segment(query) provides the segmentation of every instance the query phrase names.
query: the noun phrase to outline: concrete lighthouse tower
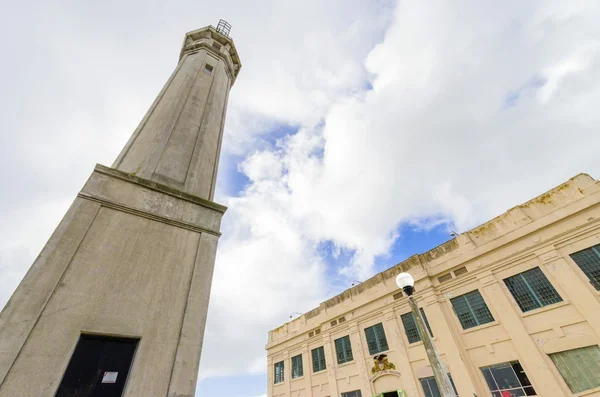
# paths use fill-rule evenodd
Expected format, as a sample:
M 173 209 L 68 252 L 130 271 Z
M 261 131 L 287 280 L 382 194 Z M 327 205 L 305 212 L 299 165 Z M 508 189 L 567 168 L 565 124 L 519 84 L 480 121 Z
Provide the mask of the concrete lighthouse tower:
M 241 64 L 226 22 L 221 21 L 217 27 L 206 27 L 186 34 L 178 65 L 127 144 L 111 167 L 98 165 L 0 315 L 0 397 L 181 397 L 194 396 L 221 218 L 226 208 L 213 201 L 218 163 L 229 91 L 239 72 Z

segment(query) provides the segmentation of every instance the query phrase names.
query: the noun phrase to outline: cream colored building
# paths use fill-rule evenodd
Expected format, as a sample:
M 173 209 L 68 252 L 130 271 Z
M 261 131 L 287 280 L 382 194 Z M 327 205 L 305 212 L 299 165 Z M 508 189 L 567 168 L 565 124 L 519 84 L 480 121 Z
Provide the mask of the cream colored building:
M 413 256 L 405 261 L 322 303 L 316 308 L 270 332 L 266 347 L 268 354 L 268 397 L 307 397 L 436 396 L 437 390 L 420 336 L 414 327 L 406 297 L 395 284 L 395 276 L 401 272 L 410 272 L 415 278 L 416 297 L 427 318 L 435 344 L 460 396 L 600 396 L 600 200 L 600 183 L 587 175 L 581 174 L 563 184 L 423 254 Z

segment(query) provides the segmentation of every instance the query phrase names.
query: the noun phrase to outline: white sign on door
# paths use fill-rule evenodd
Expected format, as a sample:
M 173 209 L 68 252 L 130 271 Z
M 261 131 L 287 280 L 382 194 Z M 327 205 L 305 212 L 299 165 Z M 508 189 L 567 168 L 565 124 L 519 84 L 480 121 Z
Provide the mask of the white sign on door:
M 118 372 L 104 372 L 104 375 L 101 383 L 116 383 Z

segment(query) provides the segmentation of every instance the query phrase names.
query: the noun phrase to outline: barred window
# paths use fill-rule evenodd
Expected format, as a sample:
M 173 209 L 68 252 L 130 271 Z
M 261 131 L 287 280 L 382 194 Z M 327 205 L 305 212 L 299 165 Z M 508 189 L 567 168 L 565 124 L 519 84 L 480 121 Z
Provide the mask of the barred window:
M 597 345 L 551 354 L 549 355 L 563 378 L 573 393 L 578 393 L 598 387 L 600 387 L 600 347 Z
M 345 336 L 335 340 L 335 344 L 337 360 L 338 364 L 340 364 L 352 361 L 353 359 L 351 344 L 349 336 Z
M 354 391 L 341 393 L 341 396 L 344 397 L 362 397 L 361 391 L 359 390 Z
M 416 323 L 416 320 L 412 312 L 404 314 L 401 317 L 407 337 L 409 343 L 413 343 L 421 341 L 421 336 Z M 424 311 L 421 307 L 420 311 L 423 318 L 428 331 L 431 337 L 434 337 Z
M 274 382 L 275 384 L 284 382 L 284 362 L 282 361 L 280 362 L 275 363 L 274 368 Z
M 537 267 L 503 280 L 516 301 L 521 310 L 525 312 L 563 301 L 562 299 L 539 267 Z
M 441 395 L 434 377 L 428 377 L 419 379 L 422 387 L 424 391 L 425 397 L 440 397 Z M 458 397 L 458 393 L 455 386 L 452 378 L 450 374 L 448 373 L 449 378 L 455 393 Z
M 494 319 L 478 289 L 468 293 L 451 299 L 452 306 L 464 330 L 488 323 L 493 322 Z
M 570 255 L 573 260 L 590 280 L 590 282 L 596 290 L 600 291 L 600 244 L 594 246 Z
M 379 323 L 365 329 L 365 333 L 370 356 L 384 351 L 386 351 L 389 349 L 386 338 L 384 330 L 382 323 Z
M 326 369 L 326 364 L 324 352 L 324 347 L 321 346 L 321 347 L 311 350 L 313 368 L 313 372 L 318 372 Z
M 303 369 L 302 356 L 301 354 L 291 358 L 292 368 L 292 376 L 291 374 L 292 379 L 298 378 L 303 376 Z
M 481 368 L 483 374 L 487 384 L 494 397 L 514 396 L 524 396 L 537 395 L 522 367 L 518 361 L 507 362 Z

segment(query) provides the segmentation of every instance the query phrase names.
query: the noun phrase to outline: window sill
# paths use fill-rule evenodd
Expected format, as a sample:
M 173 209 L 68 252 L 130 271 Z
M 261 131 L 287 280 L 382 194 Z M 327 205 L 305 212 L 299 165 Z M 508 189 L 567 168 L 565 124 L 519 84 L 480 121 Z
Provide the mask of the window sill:
M 413 347 L 423 345 L 423 341 L 421 340 L 419 341 L 410 343 L 409 341 L 408 346 L 409 347 Z M 437 342 L 437 337 L 430 337 L 431 340 L 435 342 L 436 340 Z
M 570 304 L 570 301 L 561 301 L 563 302 L 559 302 L 546 306 L 537 309 L 531 310 L 521 314 L 521 317 L 526 317 L 541 313 L 547 311 L 566 306 Z
M 575 393 L 572 395 L 579 397 L 587 396 L 595 393 L 600 391 L 600 387 L 596 387 L 596 388 L 591 389 L 583 391 L 583 392 Z
M 320 374 L 326 372 L 327 370 L 327 368 L 324 369 L 316 372 L 311 373 L 314 375 Z
M 392 351 L 390 350 L 392 349 L 387 349 L 389 350 L 386 350 L 374 353 L 373 354 L 369 353 L 369 357 L 370 355 L 373 359 L 373 357 L 381 354 L 387 354 Z
M 305 378 L 305 376 L 304 375 L 294 378 L 291 379 L 292 382 L 299 380 L 301 380 Z
M 348 361 L 340 364 L 337 364 L 338 369 L 339 368 L 355 363 L 355 360 L 350 360 L 352 361 Z
M 278 382 L 274 383 L 274 387 L 275 386 L 281 385 L 285 383 L 285 381 L 280 381 L 282 382 Z
M 467 334 L 468 333 L 478 331 L 487 328 L 497 325 L 501 324 L 500 323 L 500 322 L 496 320 L 491 322 L 480 325 L 466 329 L 467 330 L 463 329 L 462 332 L 463 334 Z

